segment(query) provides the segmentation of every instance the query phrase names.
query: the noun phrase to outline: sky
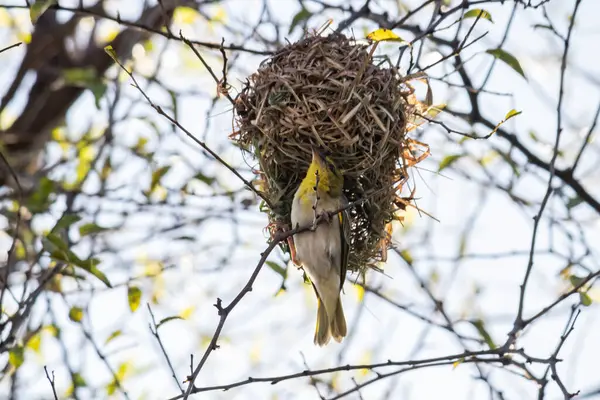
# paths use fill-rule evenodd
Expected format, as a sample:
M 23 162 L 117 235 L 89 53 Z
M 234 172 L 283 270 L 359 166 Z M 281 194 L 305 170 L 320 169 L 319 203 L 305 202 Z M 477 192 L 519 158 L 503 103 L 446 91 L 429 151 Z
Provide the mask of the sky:
M 484 188 L 465 178 L 465 172 L 477 176 L 478 163 L 467 156 L 442 173 L 435 172 L 445 155 L 467 150 L 485 157 L 493 148 L 508 149 L 500 138 L 459 143 L 460 137 L 448 139 L 446 131 L 430 126 L 419 129 L 420 140 L 429 144 L 432 154 L 414 175 L 421 206 L 440 221 L 410 211 L 405 226 L 395 227 L 394 242 L 399 250 L 410 249 L 419 277 L 440 276 L 431 291 L 444 298 L 448 312 L 455 318 L 486 318 L 487 326 L 496 343 L 502 343 L 511 327 L 527 260 L 535 208 L 521 207 L 500 191 Z M 317 348 L 312 344 L 315 304 L 311 287 L 302 283 L 301 273 L 291 268 L 285 293 L 275 296 L 282 278 L 265 267 L 251 291 L 235 309 L 227 321 L 218 350 L 212 354 L 195 384 L 201 386 L 227 383 L 250 376 L 271 376 L 338 365 L 424 358 L 462 352 L 462 346 L 444 330 L 429 326 L 384 302 L 347 284 L 343 300 L 351 333 L 343 344 Z M 161 336 L 180 377 L 189 372 L 189 354 L 198 361 L 219 320 L 213 304 L 218 296 L 227 304 L 243 287 L 266 246 L 265 217 L 253 207 L 249 210 L 236 209 L 237 222 L 215 218 L 187 229 L 197 237 L 193 247 L 176 247 L 160 236 L 126 248 L 120 256 L 107 260 L 109 278 L 115 282 L 147 267 L 147 261 L 168 255 L 176 267 L 163 274 L 160 306 L 156 306 L 157 319 L 187 311 L 186 321 L 174 321 L 161 328 Z M 550 144 L 556 132 L 556 105 L 561 48 L 544 29 L 532 27 L 540 22 L 539 12 L 520 10 L 504 47 L 518 58 L 526 74 L 526 81 L 505 65 L 498 64 L 487 89 L 508 93 L 512 96 L 483 96 L 481 108 L 486 117 L 499 122 L 511 108 L 523 112 L 506 123 L 507 129 L 517 131 L 525 143 L 533 146 L 529 133 Z M 132 315 L 127 311 L 125 288 L 95 293 L 88 312 L 94 335 L 101 344 L 120 325 L 124 334 L 104 347 L 114 366 L 125 360 L 135 360 L 135 372 L 125 383 L 132 398 L 161 399 L 178 394 L 155 340 L 148 330 L 149 316 L 144 307 Z M 583 0 L 568 61 L 574 68 L 566 74 L 564 153 L 575 155 L 600 100 L 597 45 L 600 33 L 595 17 L 600 11 L 600 2 Z M 364 399 L 378 399 L 391 389 L 395 398 L 424 399 L 448 397 L 454 399 L 486 398 L 488 387 L 473 380 L 474 369 L 464 365 L 423 369 L 404 374 L 397 381 L 385 380 L 360 391 Z M 179 131 L 166 140 L 153 140 L 149 126 L 133 120 L 119 124 L 119 143 L 135 143 L 139 136 L 150 136 L 149 147 L 157 147 L 154 163 L 173 163 L 170 181 L 175 188 L 191 171 L 186 162 L 214 174 L 223 188 L 238 189 L 242 184 L 229 172 L 206 157 Z M 600 355 L 600 344 L 593 335 L 600 327 L 596 304 L 582 312 L 576 329 L 560 354 L 565 361 L 558 367 L 568 388 L 585 390 L 599 385 L 595 364 Z M 181 101 L 178 120 L 234 166 L 246 167 L 246 160 L 227 138 L 231 130 L 231 113 L 225 101 L 218 104 L 204 131 L 210 98 L 194 94 Z M 382 275 L 370 271 L 367 282 L 395 300 L 441 321 L 403 261 L 392 253 Z M 162 56 L 163 66 L 159 76 L 174 89 L 214 94 L 215 85 L 188 48 L 171 45 Z M 564 266 L 558 257 L 538 255 L 535 262 L 525 304 L 526 316 L 549 304 L 567 286 L 557 275 Z M 255 384 L 225 392 L 211 392 L 201 397 L 209 399 L 317 399 L 315 389 L 303 379 L 275 384 Z M 476 26 L 474 35 L 489 31 L 488 36 L 468 50 L 475 58 L 468 69 L 480 83 L 492 59 L 483 52 L 501 41 L 512 6 L 485 5 L 495 21 Z M 529 329 L 519 342 L 531 353 L 545 358 L 552 352 L 569 313 L 567 303 Z M 55 370 L 57 385 L 64 392 L 68 381 L 58 348 L 49 344 L 23 375 L 32 383 L 23 391 L 31 398 L 49 398 L 48 382 L 37 378 L 44 363 Z M 107 382 L 111 376 L 89 346 L 84 346 L 76 326 L 65 330 L 66 341 L 81 349 L 80 362 L 90 382 Z M 106 115 L 95 111 L 90 93 L 75 104 L 66 118 L 70 134 L 75 136 L 91 123 L 102 127 Z M 247 30 L 241 21 L 257 21 L 261 2 L 236 0 L 211 8 L 212 13 Z M 199 19 L 189 22 L 175 19 L 186 37 L 218 42 L 223 34 L 227 42 L 240 42 L 218 24 L 210 25 Z M 534 399 L 535 384 L 496 370 L 492 380 L 504 389 L 507 398 Z M 126 243 L 144 235 L 146 225 L 173 222 L 153 213 L 128 220 L 124 231 L 107 240 Z M 530 175 L 518 181 L 514 192 L 530 200 L 541 200 L 547 177 L 532 169 Z M 537 242 L 541 252 L 551 244 L 560 253 L 579 252 L 559 230 L 553 232 L 543 223 Z M 580 167 L 586 189 L 599 198 L 599 175 L 595 170 L 597 145 L 595 141 Z M 457 109 L 465 106 L 465 94 L 433 81 L 434 104 L 447 103 Z M 583 206 L 573 214 L 583 222 L 588 243 L 600 243 L 599 218 Z M 242 55 L 229 77 L 235 86 L 256 69 L 262 57 Z M 573 1 L 553 1 L 547 10 L 561 32 L 565 32 Z M 273 0 L 269 3 L 278 21 L 290 21 L 299 9 L 296 1 Z M 216 213 L 231 206 L 199 198 L 190 200 L 189 215 L 202 215 L 204 207 Z M 137 71 L 151 72 L 159 51 L 146 52 L 138 47 L 134 52 Z M 148 167 L 122 156 L 129 168 L 121 176 L 122 183 L 133 185 Z M 465 252 L 488 255 L 455 262 L 465 225 L 475 215 Z M 123 19 L 136 17 L 141 2 L 111 1 Z M 23 50 L 19 49 L 6 58 L 7 68 L 0 72 L 0 82 L 9 82 Z M 511 168 L 495 160 L 488 168 L 501 183 L 512 178 Z M 133 87 L 123 89 L 137 109 L 146 110 L 143 100 Z M 348 388 L 353 386 L 350 374 L 340 373 L 335 378 L 336 386 Z M 160 105 L 169 101 L 163 92 L 151 87 L 147 94 Z M 340 16 L 320 15 L 311 20 L 311 26 L 319 27 L 330 17 L 339 22 Z M 547 160 L 551 155 L 551 146 L 535 145 L 536 154 Z M 103 210 L 101 218 L 108 224 L 117 220 L 117 210 Z M 356 37 L 377 26 L 360 22 L 354 26 Z M 469 322 L 458 323 L 461 333 L 478 335 Z M 221 69 L 217 52 L 206 55 L 215 70 Z M 67 296 L 67 305 L 87 301 L 86 296 Z M 143 306 L 157 283 L 144 285 Z M 374 5 L 393 11 L 393 1 L 373 1 Z M 69 310 L 60 298 L 51 304 L 56 310 Z M 211 272 L 222 258 L 227 260 L 223 271 Z M 10 106 L 15 114 L 23 104 L 23 97 Z M 553 384 L 548 398 L 559 398 L 560 392 Z M 103 25 L 98 35 L 110 34 L 111 24 Z M 493 258 L 493 254 L 515 252 L 517 256 Z M 373 376 L 366 373 L 355 375 L 358 383 Z M 8 38 L 6 27 L 0 27 L 0 41 Z M 427 51 L 424 58 L 434 60 L 440 55 Z M 412 35 L 398 28 L 397 33 L 408 40 Z M 241 238 L 242 243 L 231 249 L 233 238 Z M 489 133 L 484 127 L 474 127 L 478 134 Z M 71 326 L 65 311 L 60 322 Z M 442 74 L 442 67 L 432 69 L 431 75 Z M 5 382 L 0 382 L 0 395 L 7 390 Z M 380 51 L 394 51 L 393 46 L 382 46 Z M 442 115 L 451 124 L 461 127 L 458 122 Z M 165 40 L 157 39 L 157 49 L 165 45 Z M 163 120 L 159 125 L 163 130 L 171 129 Z M 273 261 L 282 261 L 281 254 L 273 254 Z M 300 31 L 295 31 L 290 40 L 299 39 Z M 259 32 L 271 36 L 269 27 Z M 413 7 L 421 1 L 405 1 Z

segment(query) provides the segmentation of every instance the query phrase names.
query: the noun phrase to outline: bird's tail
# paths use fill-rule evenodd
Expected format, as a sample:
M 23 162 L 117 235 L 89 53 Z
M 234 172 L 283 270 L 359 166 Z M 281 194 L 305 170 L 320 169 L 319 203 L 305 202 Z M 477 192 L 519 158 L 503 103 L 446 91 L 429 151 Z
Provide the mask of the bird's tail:
M 329 319 L 324 305 L 320 298 L 317 296 L 318 307 L 317 312 L 317 318 L 314 339 L 314 343 L 319 346 L 324 346 L 330 341 L 331 335 L 331 329 Z
M 338 297 L 333 317 L 330 318 L 323 302 L 318 297 L 318 302 L 317 319 L 314 340 L 315 345 L 324 346 L 330 341 L 332 336 L 339 343 L 347 334 L 347 327 L 343 309 L 340 297 Z
M 347 327 L 342 304 L 340 296 L 338 298 L 337 303 L 334 315 L 331 321 L 330 326 L 331 334 L 336 342 L 341 342 L 343 338 L 347 335 Z

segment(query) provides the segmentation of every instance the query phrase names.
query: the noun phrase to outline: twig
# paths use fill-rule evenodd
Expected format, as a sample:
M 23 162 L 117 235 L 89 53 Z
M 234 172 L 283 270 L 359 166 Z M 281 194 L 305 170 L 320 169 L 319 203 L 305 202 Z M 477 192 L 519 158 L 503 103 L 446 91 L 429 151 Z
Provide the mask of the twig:
M 531 272 L 533 268 L 538 229 L 543 214 L 553 190 L 552 183 L 555 176 L 555 164 L 558 157 L 560 140 L 563 129 L 562 122 L 562 107 L 564 92 L 564 88 L 565 74 L 567 66 L 567 59 L 571 35 L 572 33 L 576 16 L 581 0 L 576 0 L 573 11 L 564 45 L 564 49 L 561 64 L 559 96 L 557 106 L 557 118 L 556 137 L 553 149 L 553 154 L 549 166 L 549 176 L 546 191 L 537 214 L 534 218 L 534 223 L 529 258 L 524 278 L 520 288 L 520 292 L 518 309 L 514 324 L 513 330 L 509 333 L 509 342 L 516 340 L 516 335 L 523 327 L 523 313 L 525 293 Z
M 49 382 L 51 386 L 53 394 L 55 400 L 58 400 L 58 397 L 56 392 L 55 383 L 54 371 L 52 371 L 52 377 L 51 379 L 46 366 L 44 366 L 44 368 L 47 379 Z
M 22 42 L 18 42 L 18 43 L 13 44 L 1 49 L 0 48 L 0 53 L 2 53 L 13 48 L 18 47 L 23 44 Z
M 156 339 L 159 345 L 174 379 L 182 394 L 184 392 L 183 388 L 179 380 L 176 375 L 174 368 L 168 355 L 161 339 L 158 333 L 158 326 L 156 322 L 155 317 L 152 311 L 149 303 L 147 303 L 147 307 L 153 324 L 149 324 L 149 328 L 151 332 Z
M 235 169 L 225 161 L 216 153 L 202 141 L 197 138 L 188 130 L 184 127 L 175 119 L 169 115 L 159 106 L 154 103 L 139 85 L 132 72 L 125 68 L 121 62 L 113 56 L 109 54 L 110 57 L 119 65 L 122 70 L 126 72 L 133 82 L 132 86 L 138 90 L 146 100 L 150 106 L 156 110 L 158 114 L 163 116 L 182 131 L 193 141 L 212 156 L 216 160 L 230 171 L 245 184 L 245 186 L 255 193 L 258 196 L 273 210 L 273 205 L 267 197 L 263 193 L 258 190 Z

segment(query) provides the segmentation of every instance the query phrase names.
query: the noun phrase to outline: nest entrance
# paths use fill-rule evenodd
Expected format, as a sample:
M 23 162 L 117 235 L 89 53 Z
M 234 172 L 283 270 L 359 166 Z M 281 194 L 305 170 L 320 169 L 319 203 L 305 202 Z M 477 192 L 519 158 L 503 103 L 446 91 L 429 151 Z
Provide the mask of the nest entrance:
M 351 250 L 348 268 L 353 271 L 362 270 L 378 261 L 385 260 L 389 234 L 388 224 L 404 203 L 399 196 L 401 186 L 407 177 L 406 170 L 411 164 L 410 156 L 411 142 L 406 136 L 407 124 L 413 117 L 415 104 L 409 100 L 411 91 L 394 68 L 382 68 L 375 65 L 366 45 L 360 45 L 341 34 L 326 36 L 311 36 L 287 46 L 262 63 L 258 71 L 249 78 L 236 100 L 235 111 L 238 130 L 233 136 L 234 141 L 258 161 L 259 189 L 265 193 L 274 208 L 268 210 L 271 223 L 277 226 L 290 225 L 290 210 L 294 194 L 305 174 L 311 159 L 311 147 L 315 145 L 327 150 L 336 164 L 344 173 L 344 192 L 350 202 L 363 199 L 362 203 L 351 208 Z

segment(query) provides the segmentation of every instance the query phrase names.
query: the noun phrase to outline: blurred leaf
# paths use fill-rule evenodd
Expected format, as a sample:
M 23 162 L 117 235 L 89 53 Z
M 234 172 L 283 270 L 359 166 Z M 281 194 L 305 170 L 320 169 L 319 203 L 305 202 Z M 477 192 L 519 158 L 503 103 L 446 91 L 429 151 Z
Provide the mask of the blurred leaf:
M 433 95 L 431 87 L 428 80 L 426 80 L 427 89 L 426 94 L 425 104 L 429 107 L 431 107 L 433 103 Z
M 44 248 L 54 260 L 62 261 L 68 264 L 76 266 L 85 270 L 96 277 L 109 287 L 112 287 L 109 281 L 103 272 L 96 267 L 100 264 L 100 260 L 93 258 L 82 260 L 68 248 L 67 244 L 58 236 L 50 232 L 46 237 L 42 238 L 42 244 Z
M 37 354 L 41 354 L 41 336 L 40 332 L 38 332 L 31 336 L 31 337 L 27 342 L 26 347 L 30 349 L 36 353 Z
M 483 9 L 472 9 L 464 14 L 463 19 L 473 18 L 477 18 L 478 17 L 482 19 L 485 19 L 493 23 L 492 15 L 487 11 Z
M 45 211 L 50 205 L 50 194 L 54 192 L 55 188 L 55 182 L 51 180 L 46 177 L 42 177 L 40 180 L 37 191 L 32 194 L 28 200 L 27 207 L 32 213 L 37 213 Z
M 574 288 L 579 286 L 586 280 L 583 278 L 579 277 L 575 275 L 571 275 L 569 278 L 569 280 L 571 284 Z
M 195 310 L 195 308 L 194 306 L 190 306 L 181 311 L 181 312 L 179 315 L 180 318 L 185 320 L 190 318 Z
M 106 92 L 107 86 L 97 72 L 95 68 L 91 67 L 86 68 L 71 68 L 63 70 L 63 78 L 66 84 L 70 86 L 84 87 L 90 90 L 94 96 L 95 100 L 95 104 L 98 109 L 100 108 L 99 102 Z
M 31 5 L 30 10 L 30 17 L 32 24 L 35 24 L 41 15 L 49 9 L 53 5 L 57 4 L 57 0 L 35 0 L 35 3 Z
M 180 316 L 170 316 L 165 318 L 164 318 L 157 324 L 157 328 L 170 321 L 175 320 L 182 320 L 184 319 Z
M 434 119 L 439 114 L 443 111 L 446 106 L 445 102 L 440 104 L 436 105 L 429 106 L 427 110 L 426 115 L 429 119 Z
M 569 200 L 566 206 L 569 209 L 571 209 L 583 203 L 584 201 L 580 196 L 576 195 L 576 196 L 570 199 Z
M 69 319 L 70 319 L 75 322 L 81 322 L 83 318 L 83 309 L 79 307 L 72 307 L 69 311 Z
M 17 369 L 23 364 L 24 360 L 24 349 L 22 346 L 18 346 L 13 348 L 9 351 L 9 363 L 16 369 Z
M 52 230 L 53 232 L 57 232 L 67 228 L 71 226 L 73 224 L 81 220 L 81 216 L 74 214 L 63 214 Z
M 406 250 L 403 250 L 399 253 L 402 259 L 408 264 L 412 266 L 414 260 L 413 260 L 412 256 L 409 251 L 405 249 Z
M 211 177 L 206 175 L 201 172 L 198 172 L 193 178 L 199 180 L 209 186 L 211 186 L 216 180 L 216 178 L 215 177 Z
M 365 290 L 363 286 L 358 284 L 355 284 L 354 287 L 356 288 L 357 294 L 357 299 L 360 304 L 363 300 L 365 295 Z
M 288 33 L 289 34 L 291 34 L 296 27 L 297 26 L 301 23 L 308 20 L 312 15 L 306 8 L 302 7 L 302 8 L 292 19 Z
M 100 175 L 100 177 L 102 181 L 106 181 L 109 177 L 112 170 L 111 158 L 107 157 L 104 162 Z
M 498 152 L 498 154 L 511 168 L 516 177 L 520 177 L 521 176 L 521 172 L 518 167 L 518 165 L 511 156 L 503 152 Z
M 142 293 L 140 289 L 137 287 L 133 286 L 128 288 L 128 301 L 129 307 L 132 312 L 135 312 L 139 307 L 141 300 Z
M 93 83 L 92 83 L 87 86 L 94 96 L 95 101 L 95 105 L 97 109 L 100 109 L 100 101 L 106 92 L 107 88 L 106 84 L 102 82 L 95 82 Z
M 454 163 L 459 159 L 465 155 L 462 154 L 452 154 L 454 155 L 449 155 L 444 157 L 441 161 L 438 168 L 438 172 L 439 172 L 450 166 Z
M 475 327 L 482 338 L 485 342 L 492 350 L 496 348 L 496 346 L 492 339 L 490 335 L 487 331 L 485 327 L 484 322 L 480 319 L 471 322 Z
M 150 193 L 154 191 L 160 182 L 161 178 L 169 171 L 170 167 L 171 166 L 164 166 L 159 168 L 152 173 L 151 182 L 149 192 Z
M 579 293 L 581 304 L 584 306 L 589 306 L 592 304 L 592 300 L 588 294 L 583 292 L 581 292 Z
M 404 40 L 392 31 L 384 28 L 380 28 L 372 32 L 367 35 L 367 39 L 377 42 L 382 41 L 398 41 L 400 42 Z
M 113 332 L 112 332 L 106 340 L 105 343 L 105 345 L 112 341 L 114 339 L 122 335 L 122 331 L 121 330 L 117 330 Z
M 84 269 L 85 269 L 104 283 L 107 287 L 112 288 L 112 286 L 110 282 L 104 273 L 98 269 L 95 265 L 99 264 L 99 260 L 93 258 L 85 261 L 92 261 L 92 265 L 88 269 L 84 267 Z
M 525 78 L 524 72 L 518 60 L 511 54 L 502 49 L 499 48 L 495 49 L 490 49 L 485 52 L 489 54 L 502 61 Z
M 287 276 L 287 268 L 283 267 L 276 263 L 271 261 L 266 261 L 267 266 L 269 266 L 272 270 L 278 274 L 285 280 Z
M 75 372 L 72 376 L 73 385 L 76 387 L 86 387 L 87 385 L 87 383 L 83 377 L 80 373 Z
M 102 227 L 94 223 L 86 223 L 88 224 L 84 224 L 79 227 L 79 232 L 81 236 L 86 236 L 92 234 L 100 233 L 105 231 L 109 229 L 109 228 Z

